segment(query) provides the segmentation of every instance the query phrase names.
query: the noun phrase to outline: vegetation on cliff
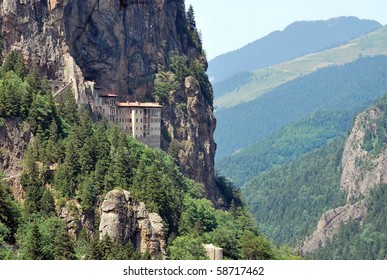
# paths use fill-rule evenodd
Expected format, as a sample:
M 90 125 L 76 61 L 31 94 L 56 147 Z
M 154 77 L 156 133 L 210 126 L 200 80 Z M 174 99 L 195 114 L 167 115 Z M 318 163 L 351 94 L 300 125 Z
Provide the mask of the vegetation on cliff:
M 5 181 L 1 180 L 0 197 L 0 257 L 4 259 L 134 259 L 150 257 L 136 252 L 130 242 L 123 245 L 107 237 L 100 238 L 98 231 L 99 216 L 98 207 L 106 193 L 113 189 L 125 189 L 138 199 L 146 204 L 149 210 L 160 214 L 164 221 L 170 259 L 200 259 L 207 258 L 203 250 L 197 250 L 198 246 L 204 243 L 211 243 L 224 248 L 224 257 L 232 259 L 261 259 L 290 257 L 289 252 L 278 250 L 262 235 L 254 225 L 251 217 L 242 203 L 237 190 L 223 178 L 218 178 L 217 184 L 231 204 L 231 211 L 216 210 L 210 201 L 205 198 L 203 186 L 183 176 L 174 158 L 160 150 L 147 148 L 130 137 L 113 124 L 101 122 L 92 122 L 87 111 L 77 106 L 72 93 L 68 91 L 57 100 L 53 99 L 46 80 L 33 67 L 30 72 L 25 68 L 20 53 L 15 51 L 9 54 L 0 70 L 0 116 L 4 122 L 11 118 L 20 118 L 29 124 L 35 137 L 25 153 L 21 182 L 24 192 L 24 202 L 19 204 L 15 202 Z M 69 225 L 61 216 L 62 209 L 67 209 L 75 219 L 75 228 L 69 232 Z M 88 228 L 77 226 L 82 218 L 90 222 Z

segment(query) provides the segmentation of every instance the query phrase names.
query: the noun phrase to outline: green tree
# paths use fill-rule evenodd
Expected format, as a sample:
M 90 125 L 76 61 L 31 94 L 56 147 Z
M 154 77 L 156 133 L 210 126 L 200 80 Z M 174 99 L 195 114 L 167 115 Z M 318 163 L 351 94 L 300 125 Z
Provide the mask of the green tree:
M 39 171 L 36 163 L 37 159 L 32 148 L 27 151 L 25 158 L 25 167 L 22 173 L 21 178 L 21 183 L 25 191 L 25 197 L 24 208 L 27 215 L 30 216 L 40 211 L 40 204 L 43 192 L 41 179 Z
M 187 11 L 187 17 L 186 15 L 187 20 L 187 24 L 188 38 L 189 38 L 191 43 L 196 47 L 196 49 L 202 52 L 202 44 L 200 36 L 196 26 L 195 15 L 194 10 L 192 5 L 190 5 Z
M 33 222 L 31 231 L 28 237 L 27 249 L 26 254 L 26 258 L 32 260 L 42 260 L 46 259 L 46 257 L 43 250 L 42 238 L 37 222 Z
M 64 94 L 60 96 L 60 105 L 58 109 L 59 110 L 59 114 L 64 120 L 67 124 L 72 125 L 79 124 L 78 107 L 73 93 L 70 87 L 64 92 Z
M 24 78 L 27 72 L 26 68 L 24 64 L 24 60 L 22 52 L 18 50 L 12 50 L 6 57 L 6 58 L 3 64 L 4 71 L 7 72 L 11 71 L 15 72 L 18 77 Z
M 217 225 L 216 220 L 214 213 L 215 209 L 213 208 L 212 204 L 209 200 L 205 199 L 196 199 L 189 197 L 185 197 L 183 204 L 184 209 L 181 218 L 180 226 L 179 231 L 186 234 L 192 232 L 194 226 L 197 230 L 205 232 L 209 232 L 215 229 Z
M 3 225 L 2 237 L 4 241 L 14 243 L 15 239 L 14 234 L 15 234 L 20 222 L 21 216 L 20 210 L 17 204 L 14 200 L 11 192 L 8 186 L 3 180 L 2 176 L 0 176 L 0 224 Z M 4 226 L 6 229 L 5 231 Z
M 203 239 L 200 237 L 190 234 L 192 235 L 186 235 L 177 237 L 169 248 L 169 252 L 171 260 L 204 260 L 208 259 L 206 252 L 203 245 Z
M 40 210 L 42 214 L 49 216 L 51 216 L 55 214 L 55 201 L 53 196 L 50 190 L 44 190 L 40 201 Z
M 273 252 L 271 247 L 271 243 L 262 235 L 257 236 L 256 234 L 250 231 L 246 231 L 241 237 L 239 242 L 241 249 L 241 258 L 247 260 L 267 260 L 273 258 Z
M 88 177 L 85 177 L 81 182 L 79 186 L 78 193 L 78 195 L 77 195 L 81 202 L 82 209 L 86 211 L 92 211 L 97 199 L 97 188 L 92 178 Z
M 64 227 L 62 231 L 61 229 L 57 235 L 56 235 L 54 240 L 55 248 L 54 252 L 55 254 L 55 259 L 58 260 L 75 260 L 76 258 L 75 256 L 74 243 L 67 231 Z
M 57 112 L 51 95 L 36 95 L 33 101 L 29 112 L 28 121 L 31 125 L 31 129 L 34 134 L 39 133 L 43 133 L 45 138 L 48 136 L 50 127 L 53 121 L 57 122 L 58 120 Z
M 0 79 L 0 117 L 18 117 L 16 116 L 26 117 L 28 114 L 28 102 L 25 100 L 29 98 L 29 85 L 21 80 L 22 79 L 13 72 L 9 72 L 5 74 L 3 79 Z

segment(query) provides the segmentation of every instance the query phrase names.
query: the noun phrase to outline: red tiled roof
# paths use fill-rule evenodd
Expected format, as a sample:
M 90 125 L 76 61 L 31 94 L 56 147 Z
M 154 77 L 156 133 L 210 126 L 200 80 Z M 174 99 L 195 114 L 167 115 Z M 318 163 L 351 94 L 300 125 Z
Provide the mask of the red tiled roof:
M 162 108 L 163 106 L 158 103 L 152 102 L 143 102 L 145 103 L 137 102 L 118 102 L 115 104 L 119 107 L 135 107 L 152 108 Z

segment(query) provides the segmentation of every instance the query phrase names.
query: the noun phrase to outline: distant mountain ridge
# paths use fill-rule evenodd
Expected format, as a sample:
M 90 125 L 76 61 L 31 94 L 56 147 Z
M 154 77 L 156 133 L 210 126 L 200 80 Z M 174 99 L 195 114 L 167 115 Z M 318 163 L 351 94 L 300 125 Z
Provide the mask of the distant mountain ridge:
M 321 20 L 317 21 L 305 21 L 295 22 L 291 24 L 282 31 L 276 31 L 237 50 L 218 56 L 209 62 L 209 68 L 207 72 L 214 82 L 218 82 L 240 72 L 249 71 L 265 67 L 286 61 L 303 55 L 333 47 L 344 43 L 354 38 L 358 37 L 383 26 L 376 21 L 360 19 L 354 17 L 341 17 L 330 19 L 325 21 Z
M 244 102 L 249 102 L 262 95 L 266 94 L 275 88 L 298 77 L 308 75 L 322 68 L 335 65 L 340 65 L 354 61 L 360 57 L 374 56 L 379 55 L 387 55 L 387 25 L 348 42 L 337 47 L 299 57 L 285 62 L 249 72 L 240 72 L 227 79 L 217 83 L 213 83 L 213 87 L 215 96 L 214 103 L 218 109 L 226 107 L 227 108 L 232 107 Z
M 216 112 L 217 126 L 215 137 L 217 145 L 217 161 L 226 156 L 231 154 L 276 132 L 290 123 L 298 121 L 313 112 L 320 110 L 345 110 L 362 106 L 367 106 L 384 94 L 387 87 L 387 56 L 376 56 L 374 57 L 362 57 L 351 63 L 323 68 L 309 75 L 303 76 L 284 84 L 252 101 L 248 102 L 226 109 L 220 109 Z

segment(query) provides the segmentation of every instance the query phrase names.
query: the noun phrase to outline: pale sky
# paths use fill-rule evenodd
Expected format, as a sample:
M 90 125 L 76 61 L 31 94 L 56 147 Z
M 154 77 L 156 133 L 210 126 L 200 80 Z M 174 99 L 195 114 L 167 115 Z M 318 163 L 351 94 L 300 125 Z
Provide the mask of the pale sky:
M 202 34 L 204 48 L 206 51 L 208 60 L 209 60 L 219 55 L 239 48 L 276 30 L 282 30 L 287 26 L 295 21 L 306 20 L 325 20 L 333 17 L 346 16 L 355 16 L 361 19 L 370 19 L 375 20 L 384 25 L 387 24 L 387 0 L 186 0 L 187 9 L 191 3 L 194 8 L 197 26 Z

